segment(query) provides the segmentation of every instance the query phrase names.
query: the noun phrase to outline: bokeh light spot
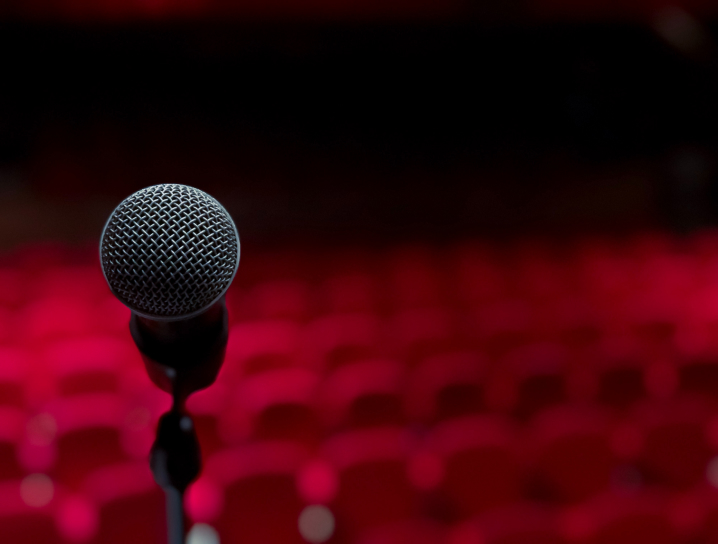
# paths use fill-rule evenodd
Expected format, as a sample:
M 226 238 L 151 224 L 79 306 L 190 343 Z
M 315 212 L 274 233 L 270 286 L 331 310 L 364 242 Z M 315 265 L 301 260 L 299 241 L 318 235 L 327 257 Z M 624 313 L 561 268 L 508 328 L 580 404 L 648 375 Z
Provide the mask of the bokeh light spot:
M 715 457 L 709 461 L 706 468 L 706 479 L 713 487 L 718 488 L 718 457 Z
M 299 531 L 303 538 L 309 542 L 314 543 L 321 543 L 326 541 L 333 535 L 335 527 L 335 520 L 333 514 L 327 507 L 320 505 L 311 505 L 304 508 L 299 517 L 298 523 Z
M 214 528 L 209 525 L 201 523 L 197 523 L 192 527 L 187 536 L 187 544 L 219 544 L 220 542 L 219 534 Z
M 23 501 L 28 505 L 34 507 L 42 507 L 46 505 L 52 500 L 54 493 L 54 486 L 52 480 L 47 476 L 43 474 L 32 474 L 23 479 L 20 486 L 20 494 Z

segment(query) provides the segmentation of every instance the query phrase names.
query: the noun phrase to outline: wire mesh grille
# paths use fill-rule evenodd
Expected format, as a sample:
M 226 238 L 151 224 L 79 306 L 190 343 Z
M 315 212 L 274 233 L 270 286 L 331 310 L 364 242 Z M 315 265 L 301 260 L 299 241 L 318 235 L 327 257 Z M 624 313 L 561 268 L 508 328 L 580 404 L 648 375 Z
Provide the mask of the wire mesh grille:
M 129 308 L 147 316 L 167 318 L 186 316 L 200 311 L 211 304 L 226 290 L 233 278 L 238 262 L 239 242 L 234 224 L 230 216 L 218 202 L 202 191 L 185 185 L 165 184 L 146 188 L 135 193 L 123 201 L 112 214 L 104 230 L 100 248 L 103 271 L 112 291 Z

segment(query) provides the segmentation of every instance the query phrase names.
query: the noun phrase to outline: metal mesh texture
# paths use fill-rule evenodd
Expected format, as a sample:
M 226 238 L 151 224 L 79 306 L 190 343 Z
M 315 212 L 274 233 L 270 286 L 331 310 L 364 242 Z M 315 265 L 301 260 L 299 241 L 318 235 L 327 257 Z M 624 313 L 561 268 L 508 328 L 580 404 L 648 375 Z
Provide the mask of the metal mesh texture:
M 224 293 L 232 280 L 238 264 L 239 242 L 232 219 L 218 202 L 202 191 L 185 185 L 165 184 L 142 189 L 124 200 L 115 210 L 105 226 L 100 247 L 102 268 L 111 289 L 120 300 L 131 309 L 145 316 L 163 318 L 179 318 L 199 312 L 208 306 Z

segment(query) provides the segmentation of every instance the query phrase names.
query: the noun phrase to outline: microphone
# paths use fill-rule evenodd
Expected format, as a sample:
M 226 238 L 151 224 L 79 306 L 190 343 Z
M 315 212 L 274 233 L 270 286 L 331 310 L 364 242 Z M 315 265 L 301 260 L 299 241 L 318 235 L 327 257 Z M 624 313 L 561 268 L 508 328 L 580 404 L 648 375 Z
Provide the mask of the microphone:
M 111 214 L 102 232 L 100 250 L 102 271 L 111 290 L 119 300 L 131 310 L 130 331 L 142 357 L 151 380 L 163 390 L 173 395 L 180 407 L 192 392 L 208 387 L 215 381 L 223 360 L 228 336 L 228 321 L 224 296 L 237 271 L 240 255 L 239 235 L 230 215 L 214 198 L 198 189 L 178 184 L 162 184 L 145 188 L 124 199 Z
M 130 332 L 141 354 L 150 379 L 174 398 L 172 408 L 159 419 L 156 438 L 150 453 L 150 465 L 155 481 L 166 491 L 168 544 L 185 544 L 183 496 L 189 485 L 201 472 L 201 453 L 193 421 L 184 408 L 186 398 L 193 392 L 207 387 L 215 381 L 223 361 L 228 337 L 228 317 L 224 296 L 237 271 L 240 254 L 239 236 L 231 216 L 214 198 L 195 188 L 177 184 L 163 184 L 145 188 L 133 194 L 120 203 L 110 216 L 101 234 L 100 251 L 102 271 L 112 292 L 131 310 Z

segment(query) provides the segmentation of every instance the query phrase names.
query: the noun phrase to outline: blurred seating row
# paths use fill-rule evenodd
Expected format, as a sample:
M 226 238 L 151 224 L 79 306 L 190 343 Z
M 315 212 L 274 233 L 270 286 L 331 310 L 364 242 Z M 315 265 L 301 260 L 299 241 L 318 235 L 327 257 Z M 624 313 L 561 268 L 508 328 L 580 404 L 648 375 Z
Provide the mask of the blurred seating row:
M 395 468 L 398 451 L 387 444 L 358 448 L 365 463 L 351 467 L 339 481 L 335 498 L 318 503 L 307 501 L 307 494 L 328 487 L 320 465 L 305 464 L 308 455 L 294 444 L 262 443 L 222 452 L 208 460 L 204 476 L 192 487 L 186 503 L 191 517 L 215 525 L 224 542 L 271 543 L 331 542 L 396 544 L 403 542 L 469 544 L 485 542 L 542 544 L 553 543 L 632 544 L 636 542 L 681 543 L 715 541 L 718 510 L 718 493 L 713 486 L 701 484 L 673 494 L 659 488 L 611 488 L 573 506 L 558 506 L 506 495 L 495 505 L 486 504 L 464 517 L 451 517 L 451 505 L 441 500 L 476 498 L 476 479 L 465 483 L 457 479 L 447 486 L 447 495 L 417 494 Z M 0 485 L 0 529 L 6 542 L 85 542 L 115 544 L 131 541 L 161 542 L 163 529 L 163 498 L 143 462 L 109 465 L 93 472 L 80 492 L 69 492 L 40 474 Z M 306 519 L 306 511 L 322 503 L 329 516 Z M 482 479 L 482 486 L 493 485 L 495 478 Z M 357 457 L 345 450 L 344 457 Z M 297 528 L 304 521 L 304 531 Z
M 227 298 L 232 326 L 226 361 L 217 383 L 189 399 L 205 457 L 205 470 L 186 498 L 191 520 L 216 527 L 223 542 L 273 543 L 314 542 L 356 543 L 429 542 L 456 544 L 679 542 L 715 542 L 718 479 L 718 239 L 715 234 L 705 233 L 684 240 L 656 234 L 612 241 L 581 240 L 561 247 L 530 240 L 505 245 L 471 242 L 445 248 L 422 245 L 370 251 L 307 250 L 246 255 Z M 164 524 L 162 495 L 153 481 L 146 461 L 158 416 L 169 407 L 169 398 L 150 384 L 127 330 L 129 312 L 108 293 L 94 249 L 38 245 L 0 256 L 0 532 L 3 542 L 160 542 Z
M 622 413 L 643 399 L 667 399 L 682 393 L 713 399 L 718 395 L 718 366 L 714 359 L 679 359 L 667 353 L 649 358 L 625 344 L 602 351 L 599 345 L 581 354 L 572 353 L 561 345 L 548 343 L 527 345 L 510 350 L 505 357 L 493 360 L 478 351 L 439 351 L 410 367 L 394 358 L 354 358 L 332 368 L 309 368 L 284 355 L 280 332 L 274 345 L 270 337 L 246 336 L 248 342 L 238 344 L 246 352 L 240 357 L 232 345 L 217 383 L 207 393 L 199 392 L 189 401 L 195 412 L 220 418 L 240 436 L 250 422 L 271 416 L 273 409 L 285 409 L 283 417 L 303 413 L 322 433 L 347 426 L 411 422 L 425 426 L 452 417 L 481 412 L 504 413 L 522 421 L 561 403 L 590 403 Z M 36 360 L 26 348 L 0 348 L 0 407 L 14 408 L 27 415 L 56 410 L 59 400 L 98 394 L 117 395 L 125 403 L 147 405 L 154 415 L 156 406 L 162 406 L 165 396 L 151 386 L 138 354 L 127 334 L 125 340 L 106 337 L 91 337 L 53 342 Z
M 280 441 L 292 444 L 319 458 L 325 458 L 335 472 L 345 463 L 333 453 L 338 439 L 352 440 L 357 451 L 367 443 L 389 444 L 386 434 L 402 446 L 404 470 L 417 489 L 433 488 L 444 482 L 450 465 L 471 452 L 493 476 L 502 478 L 512 497 L 529 496 L 548 502 L 567 503 L 579 501 L 610 486 L 623 478 L 631 485 L 658 485 L 672 489 L 682 489 L 701 482 L 718 470 L 712 463 L 718 449 L 718 422 L 714 408 L 693 397 L 662 402 L 649 402 L 638 405 L 629 418 L 613 419 L 605 412 L 592 407 L 566 405 L 547 410 L 523 427 L 501 415 L 485 414 L 451 418 L 428 429 L 407 425 L 384 424 L 349 428 L 318 436 L 314 427 L 309 437 L 305 424 L 292 414 L 274 413 L 257 422 L 252 432 L 222 441 L 211 435 L 219 424 L 210 425 L 204 416 L 196 417 L 204 453 L 209 455 L 255 442 Z M 67 488 L 78 488 L 89 473 L 102 466 L 146 457 L 153 438 L 153 418 L 149 410 L 122 411 L 114 398 L 92 398 L 64 402 L 61 410 L 40 414 L 27 421 L 24 430 L 17 414 L 8 410 L 0 414 L 3 430 L 0 445 L 3 479 L 17 478 L 31 472 L 45 472 Z M 477 493 L 493 493 L 478 486 Z

